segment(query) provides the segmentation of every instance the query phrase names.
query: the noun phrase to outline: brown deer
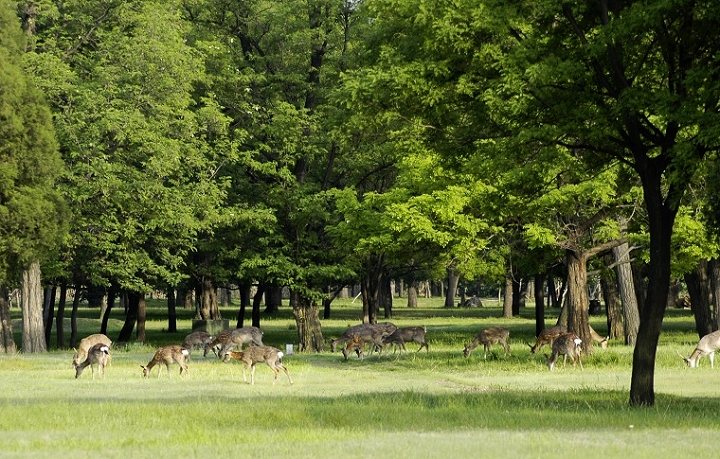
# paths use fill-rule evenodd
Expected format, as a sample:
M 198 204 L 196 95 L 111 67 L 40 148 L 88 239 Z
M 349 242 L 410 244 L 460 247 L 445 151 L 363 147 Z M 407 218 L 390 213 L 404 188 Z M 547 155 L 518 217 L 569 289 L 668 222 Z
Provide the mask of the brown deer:
M 90 348 L 87 352 L 85 360 L 77 365 L 75 365 L 76 372 L 75 379 L 79 378 L 83 371 L 87 366 L 91 366 L 92 378 L 94 381 L 95 367 L 97 365 L 99 374 L 103 377 L 105 368 L 110 358 L 110 348 L 107 344 L 99 343 Z
M 386 323 L 374 324 L 359 324 L 348 328 L 341 336 L 330 341 L 332 352 L 336 352 L 338 346 L 347 343 L 355 334 L 366 335 L 370 336 L 374 330 L 385 336 L 392 334 L 397 328 L 394 324 L 387 322 Z
M 589 327 L 590 329 L 590 334 L 592 341 L 596 343 L 603 349 L 607 349 L 609 342 L 609 336 L 604 337 L 600 335 L 591 327 Z
M 472 351 L 482 343 L 484 348 L 484 359 L 486 359 L 488 351 L 490 350 L 491 345 L 499 344 L 504 348 L 506 356 L 510 354 L 510 348 L 508 343 L 510 331 L 509 330 L 501 327 L 489 327 L 479 332 L 474 338 L 471 343 L 467 344 L 464 348 L 463 353 L 466 358 L 470 355 Z
M 263 333 L 258 327 L 243 327 L 238 329 L 225 330 L 220 333 L 210 342 L 206 346 L 205 354 L 207 354 L 207 350 L 211 349 L 216 352 L 219 358 L 223 359 L 228 351 L 237 346 L 238 350 L 242 350 L 243 344 L 252 344 L 256 346 L 263 346 L 262 340 Z
M 537 337 L 534 345 L 526 343 L 530 348 L 530 352 L 533 354 L 537 352 L 541 348 L 546 345 L 552 346 L 554 341 L 562 334 L 567 333 L 567 328 L 561 325 L 557 325 L 549 328 L 543 329 Z
M 348 360 L 348 356 L 355 352 L 360 360 L 364 360 L 364 354 L 363 347 L 364 349 L 365 340 L 361 334 L 355 334 L 350 337 L 342 351 L 343 356 L 345 360 Z
M 254 376 L 257 363 L 265 362 L 274 373 L 273 385 L 277 382 L 278 377 L 280 370 L 284 371 L 290 383 L 294 384 L 286 367 L 282 363 L 283 352 L 276 348 L 269 346 L 250 346 L 244 351 L 227 351 L 224 355 L 226 362 L 231 359 L 237 360 L 243 363 L 243 381 L 247 383 L 246 373 L 246 369 L 250 369 L 250 384 L 254 385 Z
M 187 349 L 191 352 L 196 349 L 204 349 L 204 353 L 203 356 L 206 357 L 209 349 L 208 345 L 214 340 L 214 337 L 205 331 L 196 331 L 187 335 L 184 339 L 182 345 L 183 348 Z
M 92 334 L 82 339 L 79 343 L 77 349 L 74 349 L 75 352 L 72 363 L 75 368 L 86 360 L 89 349 L 98 344 L 103 344 L 111 348 L 112 342 L 105 334 Z M 109 364 L 111 359 L 109 358 L 108 363 Z
M 706 355 L 708 356 L 710 362 L 711 368 L 714 368 L 714 357 L 715 353 L 720 347 L 720 330 L 707 334 L 700 339 L 696 347 L 690 356 L 686 358 L 680 354 L 680 356 L 690 368 L 695 368 L 699 366 L 699 362 L 702 357 Z
M 171 345 L 158 348 L 153 357 L 147 365 L 148 366 L 140 366 L 143 370 L 143 377 L 148 377 L 153 367 L 160 364 L 164 364 L 167 370 L 168 376 L 170 375 L 170 365 L 174 362 L 178 363 L 180 367 L 180 375 L 188 371 L 188 367 L 186 361 L 187 357 L 190 353 L 188 350 L 178 345 Z M 158 379 L 160 376 L 161 368 L 159 365 L 158 370 Z
M 552 354 L 549 356 L 546 354 L 548 368 L 552 371 L 559 356 L 563 355 L 563 367 L 565 366 L 567 357 L 570 357 L 574 367 L 576 364 L 576 360 L 579 364 L 582 371 L 583 368 L 581 358 L 582 349 L 581 348 L 582 340 L 574 333 L 570 332 L 562 334 L 555 339 L 552 345 Z
M 429 353 L 429 348 L 426 339 L 426 327 L 403 327 L 399 328 L 389 335 L 382 337 L 382 343 L 383 347 L 388 344 L 392 344 L 394 352 L 395 352 L 399 346 L 402 352 L 406 350 L 405 343 L 412 342 L 417 342 L 420 346 L 416 352 L 419 352 L 424 346 Z

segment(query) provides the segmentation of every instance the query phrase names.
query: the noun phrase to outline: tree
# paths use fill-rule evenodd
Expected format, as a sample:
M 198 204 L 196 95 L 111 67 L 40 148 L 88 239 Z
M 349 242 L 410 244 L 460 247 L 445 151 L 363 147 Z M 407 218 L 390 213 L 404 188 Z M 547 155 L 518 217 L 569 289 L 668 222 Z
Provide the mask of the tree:
M 42 295 L 40 263 L 52 257 L 59 246 L 66 230 L 63 202 L 54 185 L 63 170 L 49 110 L 40 93 L 23 71 L 25 41 L 16 13 L 15 2 L 1 1 L 0 6 L 0 85 L 3 89 L 0 93 L 0 260 L 0 292 L 7 292 L 9 284 L 21 281 L 23 288 L 23 352 L 42 352 L 46 350 L 42 317 Z M 12 336 L 9 320 L 2 320 L 5 350 L 13 350 L 8 338 Z M 0 308 L 7 307 L 3 298 Z

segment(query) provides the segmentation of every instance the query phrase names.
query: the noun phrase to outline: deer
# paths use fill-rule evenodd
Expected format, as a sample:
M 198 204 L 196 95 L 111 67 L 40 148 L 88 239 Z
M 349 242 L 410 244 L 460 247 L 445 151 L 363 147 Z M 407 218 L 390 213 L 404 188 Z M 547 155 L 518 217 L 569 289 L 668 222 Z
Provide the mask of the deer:
M 510 333 L 509 330 L 501 327 L 490 327 L 480 331 L 474 338 L 471 343 L 467 344 L 464 348 L 463 353 L 466 358 L 470 355 L 472 351 L 482 343 L 484 348 L 484 360 L 486 358 L 491 345 L 498 344 L 502 345 L 505 351 L 506 356 L 510 354 L 510 350 L 508 342 Z
M 87 366 L 91 366 L 92 378 L 94 381 L 95 373 L 95 366 L 97 366 L 99 374 L 104 378 L 104 370 L 110 359 L 110 346 L 103 343 L 98 343 L 93 346 L 87 351 L 85 360 L 77 365 L 75 365 L 76 373 L 75 377 L 77 380 Z
M 567 328 L 562 325 L 557 325 L 552 327 L 543 329 L 537 337 L 535 345 L 533 345 L 526 343 L 530 348 L 530 352 L 534 354 L 541 348 L 545 345 L 549 345 L 551 348 L 555 340 L 562 334 L 567 332 Z
M 590 334 L 592 341 L 596 343 L 603 349 L 607 349 L 609 341 L 609 336 L 604 337 L 600 335 L 591 327 L 589 327 L 590 329 Z
M 700 359 L 707 354 L 710 362 L 711 368 L 714 368 L 714 355 L 716 350 L 720 349 L 720 330 L 707 334 L 701 338 L 690 356 L 686 358 L 678 353 L 680 356 L 690 368 L 698 368 Z
M 209 349 L 208 345 L 214 340 L 214 337 L 205 331 L 196 331 L 187 335 L 184 339 L 182 345 L 183 348 L 187 349 L 191 352 L 196 349 L 204 349 L 203 357 L 206 357 Z
M 252 344 L 256 346 L 263 346 L 262 340 L 263 333 L 258 327 L 243 327 L 235 329 L 223 331 L 209 343 L 205 347 L 205 354 L 207 354 L 207 350 L 212 349 L 215 353 L 215 347 L 220 346 L 219 351 L 217 351 L 218 358 L 223 359 L 226 352 L 236 346 L 242 351 L 243 344 Z
M 406 351 L 405 343 L 410 342 L 417 342 L 420 346 L 416 352 L 419 352 L 424 346 L 429 353 L 429 348 L 426 339 L 426 327 L 402 327 L 397 329 L 392 334 L 382 337 L 382 343 L 383 347 L 388 344 L 392 344 L 395 353 L 400 346 L 401 351 Z
M 342 351 L 343 356 L 346 361 L 348 360 L 348 356 L 353 352 L 355 352 L 360 360 L 364 360 L 364 353 L 363 349 L 365 341 L 360 334 L 354 334 L 346 343 L 346 344 Z
M 286 367 L 282 363 L 283 352 L 276 348 L 262 345 L 263 346 L 250 346 L 244 351 L 235 351 L 227 350 L 224 355 L 224 361 L 235 360 L 239 361 L 243 363 L 243 382 L 247 383 L 246 373 L 246 369 L 250 369 L 250 384 L 254 386 L 254 376 L 257 363 L 265 362 L 274 373 L 273 385 L 277 382 L 278 376 L 281 369 L 286 375 L 292 386 L 293 382 Z
M 574 367 L 576 364 L 576 360 L 579 364 L 582 371 L 583 368 L 581 358 L 582 349 L 581 348 L 582 341 L 574 332 L 572 332 L 562 334 L 555 339 L 552 345 L 552 352 L 549 356 L 545 354 L 549 370 L 553 371 L 556 362 L 559 356 L 563 354 L 563 366 L 564 368 L 568 357 L 570 357 Z
M 342 351 L 344 359 L 347 360 L 349 355 L 354 351 L 362 361 L 364 355 L 363 348 L 365 344 L 371 344 L 371 353 L 377 350 L 380 353 L 383 347 L 383 339 L 391 333 L 387 331 L 392 329 L 386 325 L 388 324 L 378 324 L 358 329 L 353 334 Z
M 87 336 L 80 341 L 77 349 L 72 349 L 76 352 L 73 357 L 72 363 L 75 368 L 86 360 L 89 349 L 98 344 L 103 344 L 111 348 L 112 342 L 106 335 L 98 333 Z M 108 365 L 112 359 L 108 358 Z
M 378 330 L 383 336 L 389 335 L 394 332 L 397 328 L 394 324 L 387 322 L 386 323 L 374 324 L 361 324 L 350 327 L 339 337 L 331 340 L 330 343 L 332 352 L 336 352 L 338 345 L 347 343 L 355 334 L 371 334 L 373 330 Z
M 190 351 L 179 345 L 171 345 L 158 348 L 150 362 L 145 366 L 141 365 L 143 372 L 143 377 L 147 378 L 149 375 L 153 367 L 160 364 L 164 364 L 167 370 L 168 376 L 170 376 L 170 365 L 174 362 L 178 363 L 180 367 L 180 374 L 181 376 L 188 371 L 188 367 L 186 361 L 190 353 Z M 158 378 L 160 377 L 161 369 L 160 365 L 158 368 Z

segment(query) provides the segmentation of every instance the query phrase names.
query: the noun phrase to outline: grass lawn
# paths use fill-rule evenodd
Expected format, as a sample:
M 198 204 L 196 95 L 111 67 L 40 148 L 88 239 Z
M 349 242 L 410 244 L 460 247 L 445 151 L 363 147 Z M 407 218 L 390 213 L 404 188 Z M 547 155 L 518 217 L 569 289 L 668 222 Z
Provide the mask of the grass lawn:
M 284 360 L 296 384 L 290 385 L 283 374 L 274 387 L 270 368 L 258 364 L 255 386 L 244 384 L 239 363 L 226 363 L 194 353 L 188 376 L 180 378 L 175 365 L 170 376 L 142 378 L 140 365 L 148 363 L 157 345 L 180 342 L 190 330 L 191 311 L 180 310 L 179 333 L 167 333 L 162 303 L 148 309 L 148 344 L 113 348 L 113 360 L 105 378 L 92 380 L 89 368 L 75 381 L 70 350 L 55 350 L 43 355 L 0 356 L 0 429 L 3 439 L 0 457 L 209 457 L 232 454 L 259 457 L 558 457 L 708 457 L 715 454 L 720 425 L 720 370 L 711 370 L 706 359 L 697 370 L 686 369 L 675 351 L 688 355 L 697 341 L 690 311 L 669 310 L 659 348 L 656 380 L 657 404 L 651 409 L 630 409 L 627 404 L 633 350 L 617 343 L 584 359 L 584 372 L 569 366 L 549 373 L 541 355 L 531 355 L 525 343 L 534 337 L 533 309 L 524 310 L 520 318 L 501 319 L 498 307 L 444 310 L 439 299 L 425 301 L 415 311 L 396 305 L 394 324 L 427 326 L 431 352 L 378 355 L 344 362 L 340 353 L 294 354 Z M 510 328 L 512 356 L 505 357 L 499 348 L 484 362 L 480 348 L 465 360 L 461 348 L 481 327 L 501 325 Z M 262 319 L 265 343 L 283 348 L 297 338 L 290 312 L 285 305 L 276 317 Z M 326 338 L 337 336 L 348 325 L 357 323 L 358 303 L 340 302 L 322 325 Z M 81 308 L 81 337 L 99 330 L 98 311 Z M 121 311 L 114 312 L 109 335 L 114 339 L 122 324 Z M 605 330 L 604 318 L 592 318 L 598 332 Z M 233 308 L 223 311 L 224 317 L 234 317 Z

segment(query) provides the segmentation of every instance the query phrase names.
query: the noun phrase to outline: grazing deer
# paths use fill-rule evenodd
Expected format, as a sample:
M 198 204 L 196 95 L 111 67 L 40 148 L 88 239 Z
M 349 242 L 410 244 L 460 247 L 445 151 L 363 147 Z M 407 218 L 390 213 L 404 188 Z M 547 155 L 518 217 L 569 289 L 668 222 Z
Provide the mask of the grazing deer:
M 364 353 L 363 349 L 365 341 L 361 335 L 356 334 L 351 336 L 342 351 L 345 360 L 348 360 L 348 356 L 353 352 L 355 352 L 360 360 L 364 360 Z
M 429 348 L 426 339 L 426 327 L 402 327 L 399 328 L 389 335 L 382 337 L 382 343 L 383 347 L 388 344 L 392 344 L 395 352 L 399 346 L 402 351 L 406 351 L 405 343 L 410 342 L 417 342 L 420 346 L 417 351 L 418 353 L 424 346 L 429 353 Z
M 590 334 L 592 341 L 598 344 L 602 349 L 606 349 L 608 346 L 610 336 L 603 337 L 596 332 L 591 326 L 590 328 Z
M 210 343 L 206 344 L 206 349 L 205 353 L 207 353 L 207 349 L 213 349 L 213 353 L 218 346 L 217 356 L 222 359 L 226 355 L 227 351 L 236 346 L 242 351 L 243 344 L 252 344 L 256 346 L 263 346 L 262 338 L 264 334 L 258 327 L 250 327 L 245 327 L 229 330 L 225 330 L 218 334 Z
M 92 334 L 82 339 L 79 343 L 77 349 L 74 349 L 75 352 L 72 363 L 75 368 L 86 360 L 89 349 L 98 344 L 103 344 L 109 347 L 112 345 L 112 341 L 104 334 Z M 109 364 L 111 359 L 109 358 L 108 363 Z
M 110 348 L 107 344 L 99 343 L 90 348 L 86 353 L 86 357 L 84 361 L 75 366 L 76 372 L 75 379 L 79 378 L 83 371 L 87 366 L 91 366 L 92 378 L 94 380 L 95 369 L 94 366 L 98 366 L 98 371 L 103 378 L 104 376 L 104 370 L 110 358 Z
M 209 349 L 208 345 L 214 340 L 214 337 L 208 333 L 204 331 L 196 331 L 187 335 L 183 341 L 182 346 L 183 348 L 187 349 L 191 352 L 196 349 L 204 349 L 204 353 L 203 356 L 206 357 Z
M 536 352 L 545 345 L 549 345 L 551 347 L 556 339 L 562 334 L 567 333 L 567 328 L 561 325 L 557 325 L 549 328 L 543 329 L 537 337 L 536 342 L 533 346 L 528 343 L 525 343 L 530 347 L 530 351 L 533 355 Z
M 582 340 L 574 333 L 571 332 L 562 334 L 555 339 L 552 345 L 552 353 L 549 357 L 546 353 L 547 364 L 551 372 L 553 371 L 555 363 L 560 355 L 563 355 L 563 367 L 565 366 L 568 355 L 575 367 L 576 361 L 579 362 L 581 370 L 583 369 L 581 358 L 582 349 L 581 348 Z
M 398 328 L 393 324 L 387 321 L 386 323 L 374 324 L 361 324 L 350 327 L 339 337 L 331 340 L 330 343 L 332 352 L 336 352 L 337 346 L 348 342 L 354 335 L 358 334 L 370 336 L 373 331 L 378 331 L 381 335 L 386 336 L 391 334 Z
M 224 355 L 226 362 L 231 359 L 237 360 L 244 363 L 243 370 L 243 381 L 247 383 L 246 373 L 246 369 L 250 369 L 250 384 L 254 385 L 254 376 L 257 363 L 265 362 L 274 373 L 273 385 L 277 382 L 278 377 L 280 370 L 284 371 L 290 383 L 294 384 L 286 367 L 282 363 L 283 352 L 273 347 L 267 346 L 251 346 L 245 351 L 227 351 Z
M 700 358 L 706 355 L 708 356 L 710 362 L 711 368 L 714 368 L 714 355 L 716 350 L 720 349 L 720 330 L 718 330 L 702 337 L 699 341 L 695 349 L 687 359 L 681 355 L 680 356 L 690 368 L 695 368 L 699 366 Z
M 489 327 L 479 332 L 474 338 L 471 343 L 467 344 L 464 348 L 463 353 L 466 358 L 470 355 L 472 351 L 482 343 L 484 348 L 484 358 L 485 360 L 491 345 L 499 344 L 504 348 L 506 356 L 510 354 L 510 350 L 508 342 L 509 338 L 509 330 L 501 327 Z
M 174 362 L 178 363 L 180 367 L 180 375 L 188 371 L 188 367 L 186 361 L 187 357 L 190 353 L 189 350 L 177 345 L 171 345 L 158 348 L 150 362 L 145 366 L 140 365 L 143 370 L 143 377 L 148 377 L 153 367 L 160 364 L 164 364 L 167 370 L 168 376 L 170 375 L 169 366 Z M 161 368 L 159 365 L 158 370 L 158 379 L 160 376 Z

